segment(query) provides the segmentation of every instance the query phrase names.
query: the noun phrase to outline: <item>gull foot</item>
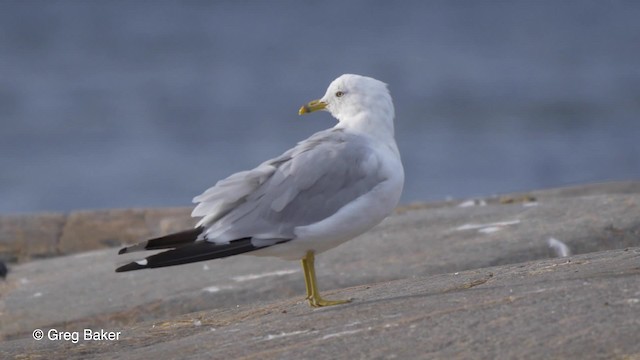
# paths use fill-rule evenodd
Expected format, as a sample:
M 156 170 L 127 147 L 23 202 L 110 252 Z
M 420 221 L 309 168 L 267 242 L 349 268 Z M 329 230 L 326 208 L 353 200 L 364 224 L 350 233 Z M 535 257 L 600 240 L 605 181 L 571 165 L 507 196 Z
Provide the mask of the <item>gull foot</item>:
M 326 300 L 319 297 L 315 298 L 310 296 L 307 300 L 309 301 L 310 306 L 315 307 L 323 307 L 337 305 L 349 303 L 353 300 L 352 299 L 342 300 Z

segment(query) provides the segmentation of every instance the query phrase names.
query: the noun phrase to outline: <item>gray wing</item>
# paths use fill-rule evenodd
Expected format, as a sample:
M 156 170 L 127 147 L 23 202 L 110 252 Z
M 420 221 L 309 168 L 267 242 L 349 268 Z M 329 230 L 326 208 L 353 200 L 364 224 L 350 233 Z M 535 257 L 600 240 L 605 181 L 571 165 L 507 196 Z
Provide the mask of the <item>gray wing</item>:
M 327 218 L 352 201 L 368 192 L 385 179 L 380 173 L 380 163 L 367 138 L 346 133 L 340 129 L 330 129 L 316 134 L 280 156 L 262 164 L 252 171 L 232 175 L 221 183 L 235 177 L 236 186 L 239 190 L 234 195 L 232 187 L 227 186 L 227 196 L 231 199 L 228 203 L 234 205 L 225 209 L 223 215 L 210 216 L 206 224 L 201 224 L 208 227 L 206 236 L 210 241 L 223 242 L 244 237 L 269 238 L 273 239 L 292 238 L 295 227 L 311 224 Z M 216 193 L 220 183 L 195 200 L 204 200 L 199 206 L 207 207 L 207 199 L 203 197 L 209 192 Z

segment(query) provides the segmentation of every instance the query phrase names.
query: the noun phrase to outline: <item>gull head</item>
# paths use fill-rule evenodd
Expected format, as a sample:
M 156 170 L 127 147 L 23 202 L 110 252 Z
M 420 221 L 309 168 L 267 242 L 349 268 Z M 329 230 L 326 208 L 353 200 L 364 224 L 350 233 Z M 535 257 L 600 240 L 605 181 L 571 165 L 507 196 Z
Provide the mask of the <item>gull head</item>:
M 333 81 L 329 86 L 324 96 L 320 99 L 312 101 L 300 108 L 299 113 L 301 115 L 319 110 L 328 111 L 344 125 L 364 123 L 360 125 L 372 125 L 371 122 L 386 125 L 393 131 L 394 108 L 390 94 L 385 83 L 370 77 L 351 74 L 344 74 Z

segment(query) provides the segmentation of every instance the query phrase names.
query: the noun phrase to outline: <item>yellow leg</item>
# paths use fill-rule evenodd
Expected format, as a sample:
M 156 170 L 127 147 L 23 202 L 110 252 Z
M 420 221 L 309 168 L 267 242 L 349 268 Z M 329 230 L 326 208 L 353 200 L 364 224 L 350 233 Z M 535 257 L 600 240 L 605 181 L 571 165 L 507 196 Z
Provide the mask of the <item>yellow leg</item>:
M 307 298 L 306 298 L 309 302 L 310 306 L 315 307 L 329 306 L 347 303 L 352 300 L 328 300 L 322 299 L 318 290 L 315 272 L 314 261 L 314 255 L 313 251 L 308 251 L 306 255 L 302 258 L 301 262 L 305 279 Z
M 303 273 L 305 280 L 306 291 L 307 297 L 306 295 L 306 300 L 310 300 L 311 299 L 313 295 L 313 291 L 311 285 L 312 281 L 310 278 L 310 273 L 308 264 L 306 256 L 301 260 L 301 264 L 303 269 Z

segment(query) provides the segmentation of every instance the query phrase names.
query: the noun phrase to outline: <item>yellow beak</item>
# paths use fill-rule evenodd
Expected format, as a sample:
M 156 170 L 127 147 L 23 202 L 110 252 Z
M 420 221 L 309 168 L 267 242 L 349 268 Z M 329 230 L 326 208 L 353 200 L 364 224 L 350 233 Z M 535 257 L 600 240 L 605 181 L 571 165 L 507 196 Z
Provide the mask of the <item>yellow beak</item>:
M 314 100 L 303 106 L 299 109 L 299 115 L 301 115 L 312 112 L 325 109 L 327 105 L 326 103 L 319 100 Z

